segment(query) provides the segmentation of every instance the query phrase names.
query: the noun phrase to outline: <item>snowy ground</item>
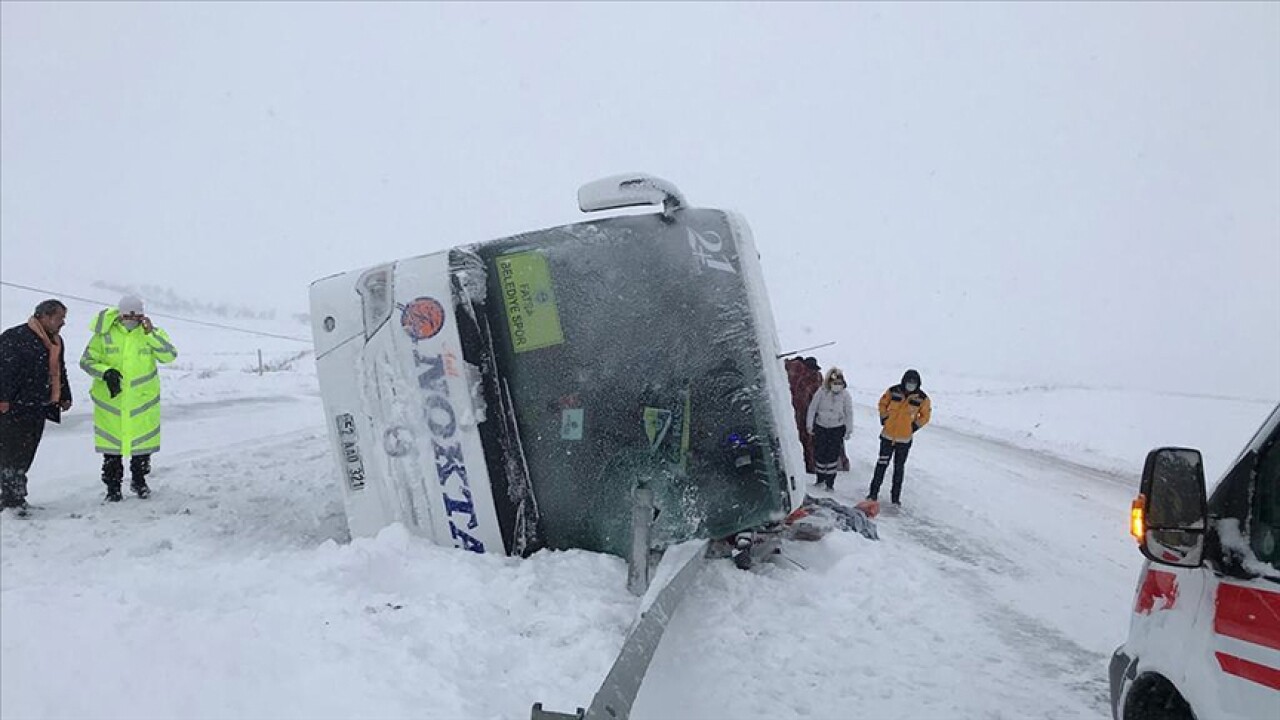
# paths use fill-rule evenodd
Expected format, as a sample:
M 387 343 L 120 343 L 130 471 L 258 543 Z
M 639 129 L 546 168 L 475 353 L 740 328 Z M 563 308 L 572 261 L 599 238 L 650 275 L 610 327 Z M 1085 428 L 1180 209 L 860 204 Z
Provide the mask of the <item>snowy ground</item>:
M 1035 450 L 1072 462 L 1118 473 L 1140 473 L 1148 449 L 1176 445 L 1199 448 L 1204 455 L 1206 475 L 1212 483 L 1225 470 L 1280 398 L 1254 394 L 1249 386 L 1242 386 L 1239 396 L 1221 396 L 1131 388 L 1018 382 L 925 370 L 923 383 L 934 398 L 941 422 L 949 428 Z M 898 382 L 904 369 L 878 367 L 849 374 L 857 402 L 873 407 L 886 387 Z
M 638 601 L 626 593 L 623 561 L 582 552 L 545 552 L 523 561 L 439 549 L 392 527 L 375 539 L 348 542 L 310 357 L 263 376 L 244 372 L 256 341 L 168 325 L 182 354 L 179 367 L 164 370 L 165 450 L 156 457 L 152 499 L 103 505 L 83 375 L 72 371 L 80 402 L 63 426 L 50 426 L 30 479 L 34 517 L 0 516 L 0 715 L 6 718 L 318 718 L 357 717 L 527 718 L 532 701 L 563 712 L 588 703 L 636 612 Z M 1270 407 L 1270 403 L 1079 388 L 1041 388 L 925 375 L 938 415 L 911 453 L 903 514 L 880 521 L 880 543 L 844 533 L 786 549 L 806 570 L 772 567 L 750 574 L 713 562 L 673 621 L 635 707 L 635 718 L 1097 718 L 1107 715 L 1105 660 L 1124 636 L 1140 557 L 1125 530 L 1141 457 L 1152 444 L 1200 445 L 1218 471 Z M 872 403 L 882 388 L 859 382 L 858 428 L 849 447 L 854 471 L 837 479 L 836 496 L 851 501 L 865 493 L 876 448 Z M 1120 428 L 1133 417 L 1147 418 L 1133 433 L 1097 433 L 1101 416 Z M 284 360 L 292 350 L 280 345 L 271 351 Z

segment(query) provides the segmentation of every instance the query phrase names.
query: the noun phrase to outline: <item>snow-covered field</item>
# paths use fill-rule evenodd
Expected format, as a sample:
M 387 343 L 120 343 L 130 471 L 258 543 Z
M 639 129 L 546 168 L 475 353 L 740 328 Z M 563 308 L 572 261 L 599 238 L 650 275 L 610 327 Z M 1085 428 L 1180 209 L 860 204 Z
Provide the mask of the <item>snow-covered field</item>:
M 164 450 L 156 457 L 152 499 L 103 504 L 84 374 L 71 370 L 78 403 L 62 426 L 50 426 L 31 475 L 32 518 L 0 515 L 0 714 L 5 718 L 527 718 L 533 701 L 564 712 L 589 703 L 640 604 L 626 592 L 623 560 L 581 552 L 544 552 L 524 561 L 440 549 L 392 527 L 373 539 L 348 541 L 310 356 L 293 358 L 304 346 L 165 321 L 181 357 L 164 371 Z M 1097 718 L 1107 715 L 1106 660 L 1125 634 L 1140 555 L 1125 532 L 1128 509 L 1145 450 L 1163 443 L 1204 448 L 1211 475 L 1221 470 L 1275 401 L 1181 396 L 1144 391 L 1026 385 L 925 373 L 936 416 L 911 453 L 902 515 L 880 519 L 880 543 L 847 533 L 788 546 L 786 553 L 806 570 L 771 565 L 750 574 L 713 562 L 673 621 L 635 706 L 635 718 Z M 837 479 L 836 496 L 851 502 L 865 493 L 876 449 L 874 399 L 900 372 L 880 378 L 854 371 L 859 422 L 849 449 L 854 471 Z M 84 344 L 90 308 L 76 303 L 67 336 L 73 359 Z M 31 297 L 4 290 L 4 326 L 20 322 Z M 306 337 L 305 325 L 254 321 L 254 328 Z M 256 375 L 258 347 L 287 367 Z
M 1212 482 L 1225 470 L 1280 398 L 1255 394 L 1251 385 L 1242 385 L 1239 396 L 1220 396 L 1152 389 L 1022 382 L 924 370 L 924 384 L 939 411 L 938 420 L 948 428 L 1036 450 L 1075 463 L 1119 473 L 1140 473 L 1148 450 L 1161 446 L 1186 446 L 1200 449 L 1204 455 L 1206 476 Z M 899 381 L 904 368 L 862 367 L 854 361 L 855 372 L 849 376 L 857 401 L 873 407 L 886 387 Z

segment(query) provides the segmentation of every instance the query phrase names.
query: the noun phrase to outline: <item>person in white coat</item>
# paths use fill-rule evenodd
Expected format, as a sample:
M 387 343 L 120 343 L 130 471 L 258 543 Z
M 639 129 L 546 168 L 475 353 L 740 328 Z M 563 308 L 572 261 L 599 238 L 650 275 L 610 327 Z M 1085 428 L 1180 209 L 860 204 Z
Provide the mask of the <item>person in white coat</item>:
M 814 457 L 818 485 L 825 485 L 829 490 L 833 489 L 835 476 L 838 470 L 844 442 L 851 436 L 853 427 L 852 399 L 847 389 L 842 370 L 834 367 L 828 371 L 822 387 L 814 395 L 808 408 L 806 426 L 813 437 Z

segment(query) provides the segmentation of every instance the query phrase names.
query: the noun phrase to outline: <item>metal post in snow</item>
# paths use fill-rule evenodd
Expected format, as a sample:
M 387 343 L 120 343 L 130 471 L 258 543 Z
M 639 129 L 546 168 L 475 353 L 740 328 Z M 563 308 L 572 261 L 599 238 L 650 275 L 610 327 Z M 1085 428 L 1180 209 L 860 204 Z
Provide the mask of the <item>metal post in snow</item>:
M 648 588 L 650 579 L 649 570 L 649 560 L 651 537 L 651 527 L 653 520 L 654 498 L 653 490 L 643 485 L 635 489 L 633 495 L 632 530 L 632 543 L 628 561 L 628 589 L 634 596 L 643 596 Z
M 258 373 L 261 377 L 264 373 L 263 357 L 261 349 L 258 349 L 257 353 L 258 355 Z

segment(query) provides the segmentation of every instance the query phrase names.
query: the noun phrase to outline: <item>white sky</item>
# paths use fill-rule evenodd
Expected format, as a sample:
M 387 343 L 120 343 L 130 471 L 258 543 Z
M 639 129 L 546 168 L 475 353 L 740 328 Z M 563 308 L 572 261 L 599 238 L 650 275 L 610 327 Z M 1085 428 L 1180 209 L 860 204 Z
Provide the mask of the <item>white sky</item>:
M 574 200 L 579 183 L 618 172 L 643 169 L 675 181 L 696 205 L 738 209 L 750 220 L 761 252 L 784 346 L 836 340 L 852 375 L 877 363 L 1054 381 L 1280 397 L 1280 4 L 1062 4 L 768 5 L 158 4 L 2 4 L 0 10 L 0 278 L 34 284 L 70 278 L 155 282 L 198 297 L 295 311 L 305 309 L 307 284 L 333 272 L 580 219 Z

